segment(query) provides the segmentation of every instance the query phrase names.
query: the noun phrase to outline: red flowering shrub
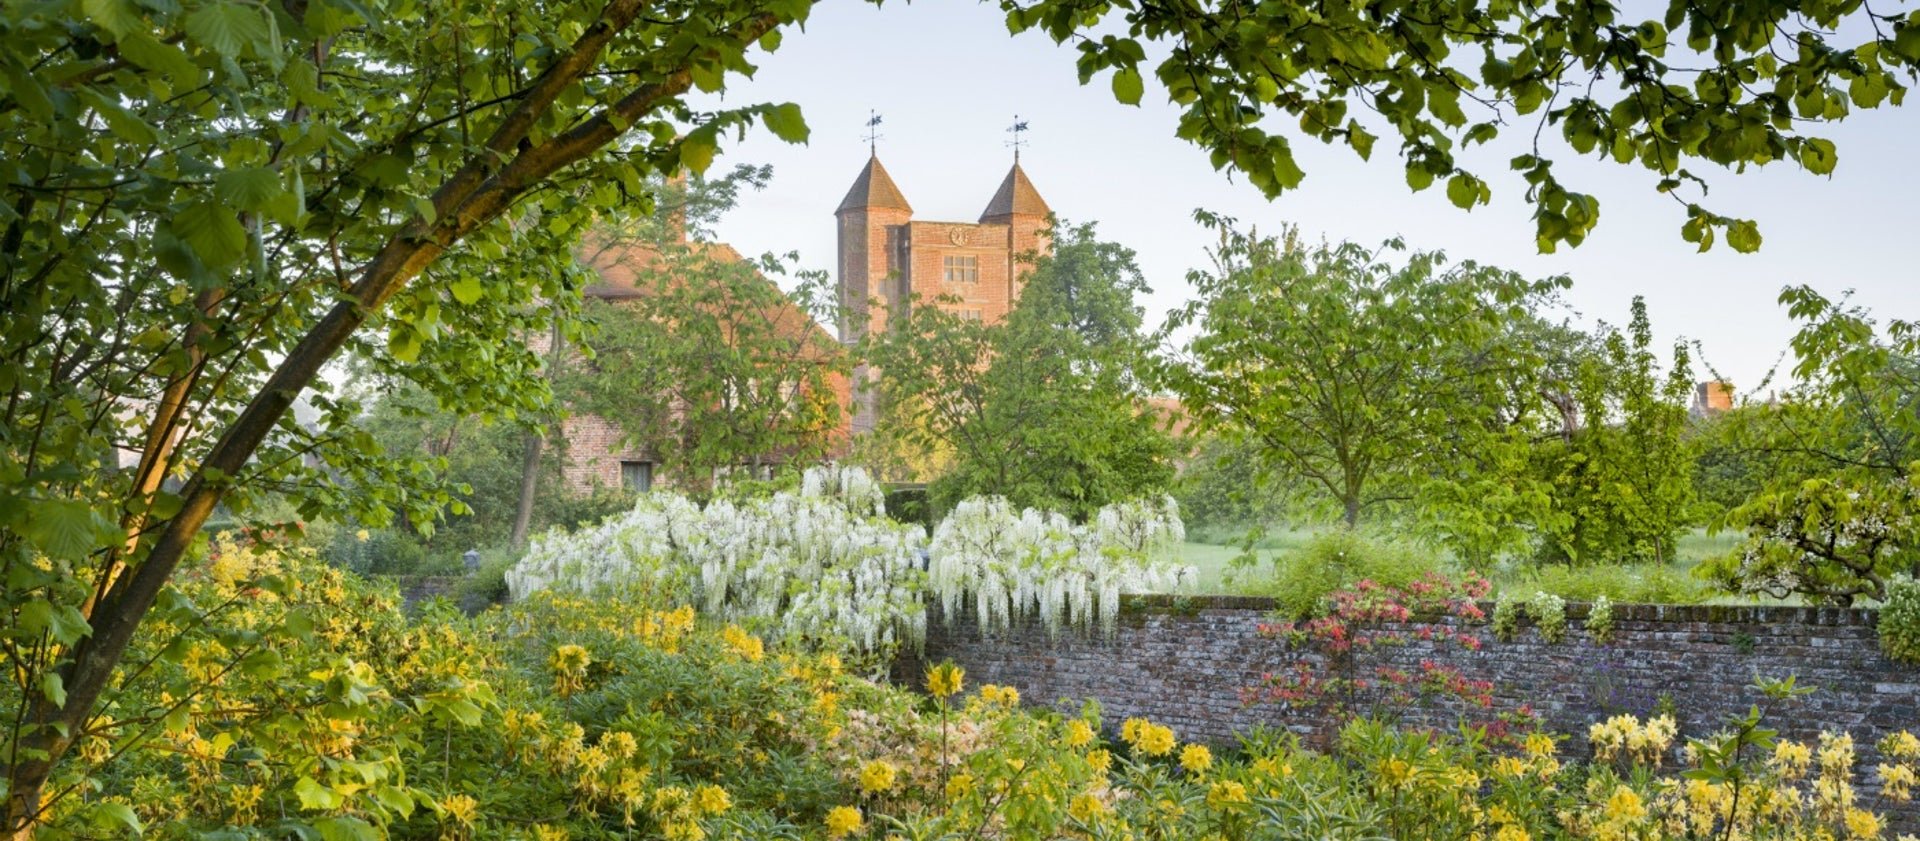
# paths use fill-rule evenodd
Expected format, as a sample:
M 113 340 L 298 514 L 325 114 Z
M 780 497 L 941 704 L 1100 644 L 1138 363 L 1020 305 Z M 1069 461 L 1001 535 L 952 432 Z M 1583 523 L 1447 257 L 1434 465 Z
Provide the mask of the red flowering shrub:
M 1410 667 L 1377 662 L 1363 667 L 1360 655 L 1384 648 L 1417 645 L 1437 655 L 1453 647 L 1477 652 L 1485 641 L 1468 627 L 1487 619 L 1478 602 L 1490 592 L 1490 581 L 1472 572 L 1455 579 L 1433 571 L 1403 586 L 1387 586 L 1367 579 L 1328 595 L 1325 614 L 1305 621 L 1284 621 L 1258 626 L 1261 634 L 1282 641 L 1287 665 L 1263 675 L 1260 683 L 1241 692 L 1245 704 L 1272 703 L 1319 718 L 1330 732 L 1356 716 L 1392 720 L 1413 705 L 1438 702 L 1468 714 L 1485 711 L 1478 722 L 1493 737 L 1526 729 L 1533 712 L 1527 708 L 1493 716 L 1492 682 L 1468 677 L 1459 666 L 1426 656 Z

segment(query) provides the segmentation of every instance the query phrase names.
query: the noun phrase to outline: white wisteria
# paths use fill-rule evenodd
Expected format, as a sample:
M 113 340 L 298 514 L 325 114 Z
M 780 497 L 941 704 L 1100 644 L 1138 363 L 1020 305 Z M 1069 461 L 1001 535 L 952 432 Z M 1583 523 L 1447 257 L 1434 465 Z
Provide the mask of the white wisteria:
M 970 605 L 982 631 L 1004 631 L 1018 618 L 1037 616 L 1051 635 L 1070 627 L 1084 630 L 1096 626 L 1110 634 L 1117 623 L 1121 593 L 1169 591 L 1191 577 L 1193 569 L 1159 560 L 1166 551 L 1184 540 L 1184 528 L 1172 497 L 1118 503 L 1101 508 L 1087 525 L 1077 526 L 1058 513 L 1028 509 L 1016 513 L 1004 498 L 994 496 L 965 499 L 936 527 L 930 548 L 929 583 L 946 616 L 957 617 Z
M 826 467 L 807 470 L 799 490 L 748 501 L 716 500 L 703 508 L 673 492 L 643 495 L 632 511 L 571 533 L 556 531 L 537 539 L 505 577 L 513 599 L 547 588 L 607 596 L 690 602 L 712 618 L 744 624 L 777 639 L 883 656 L 903 645 L 919 646 L 925 639 L 928 601 L 937 595 L 950 617 L 971 605 L 984 628 L 1003 629 L 1017 619 L 1037 615 L 1054 634 L 1068 627 L 1113 629 L 1121 592 L 1168 590 L 1191 571 L 1153 560 L 1184 538 L 1173 500 L 1132 502 L 1105 507 L 1085 526 L 1076 526 L 1055 512 L 1014 511 L 999 497 L 966 499 L 937 529 L 931 543 L 923 528 L 886 519 L 881 486 L 859 468 Z

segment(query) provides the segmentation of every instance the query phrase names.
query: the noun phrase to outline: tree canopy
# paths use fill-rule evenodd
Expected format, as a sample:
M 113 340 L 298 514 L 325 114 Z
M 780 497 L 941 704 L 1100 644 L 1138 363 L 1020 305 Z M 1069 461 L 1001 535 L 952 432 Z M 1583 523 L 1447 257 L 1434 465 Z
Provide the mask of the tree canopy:
M 1238 232 L 1229 220 L 1209 219 L 1224 234 L 1214 270 L 1191 274 L 1198 297 L 1168 320 L 1167 331 L 1193 327 L 1197 332 L 1167 368 L 1168 381 L 1200 424 L 1254 438 L 1266 466 L 1285 479 L 1305 482 L 1316 488 L 1350 527 L 1374 509 L 1411 508 L 1439 481 L 1465 480 L 1456 467 L 1464 460 L 1494 458 L 1504 440 L 1524 441 L 1530 399 L 1515 401 L 1539 368 L 1529 346 L 1507 340 L 1514 328 L 1567 283 L 1564 277 L 1535 280 L 1469 262 L 1450 265 L 1442 253 L 1416 253 L 1395 261 L 1396 242 L 1376 253 L 1350 243 L 1315 246 L 1302 242 L 1292 230 L 1277 238 Z
M 945 508 L 970 495 L 1002 495 L 1021 507 L 1055 508 L 1081 518 L 1108 504 L 1157 492 L 1171 479 L 1176 445 L 1165 429 L 1169 419 L 1151 403 L 1141 376 L 1147 345 L 1134 295 L 1147 289 L 1129 248 L 1099 240 L 1092 225 L 1055 227 L 1050 252 L 1035 256 L 1015 308 L 997 325 L 968 319 L 935 301 L 917 300 L 903 319 L 873 342 L 870 359 L 881 371 L 880 398 L 888 416 L 882 427 L 906 435 L 915 446 L 953 453 L 953 466 L 932 485 L 936 504 Z

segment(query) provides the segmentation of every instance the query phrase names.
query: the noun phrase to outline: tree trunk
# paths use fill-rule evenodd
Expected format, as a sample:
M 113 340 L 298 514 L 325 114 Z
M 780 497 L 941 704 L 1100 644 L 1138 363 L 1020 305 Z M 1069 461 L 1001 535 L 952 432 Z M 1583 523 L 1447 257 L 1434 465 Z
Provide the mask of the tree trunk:
M 1358 496 L 1350 495 L 1343 502 L 1343 519 L 1346 527 L 1350 530 L 1356 528 L 1361 510 L 1361 501 Z
M 679 70 L 660 82 L 635 89 L 610 108 L 537 145 L 524 143 L 559 95 L 596 67 L 603 49 L 642 11 L 639 0 L 614 0 L 576 40 L 573 49 L 548 68 L 496 130 L 487 145 L 433 194 L 434 222 L 418 219 L 404 227 L 373 256 L 348 294 L 301 338 L 219 439 L 182 490 L 182 507 L 159 533 L 144 559 L 128 568 L 96 603 L 92 634 L 81 639 L 57 673 L 68 690 L 65 705 L 56 706 L 37 693 L 30 697 L 16 745 L 21 759 L 7 768 L 7 793 L 0 825 L 11 841 L 28 841 L 44 814 L 43 790 L 97 705 L 142 620 L 227 491 L 226 477 L 238 476 L 294 401 L 370 315 L 468 233 L 497 218 L 519 197 L 560 170 L 610 143 L 640 116 L 691 88 L 691 71 Z M 737 37 L 752 41 L 772 29 L 778 19 L 765 14 L 737 25 Z
M 523 437 L 524 444 L 523 459 L 518 499 L 509 544 L 517 550 L 524 547 L 528 537 L 537 490 L 538 476 L 545 437 L 535 430 L 528 430 Z
M 530 430 L 525 432 L 522 469 L 515 517 L 509 542 L 516 550 L 524 547 L 527 541 L 538 488 L 538 477 L 545 438 L 540 432 Z M 550 385 L 557 383 L 563 356 L 563 335 L 557 315 L 549 340 L 547 375 Z

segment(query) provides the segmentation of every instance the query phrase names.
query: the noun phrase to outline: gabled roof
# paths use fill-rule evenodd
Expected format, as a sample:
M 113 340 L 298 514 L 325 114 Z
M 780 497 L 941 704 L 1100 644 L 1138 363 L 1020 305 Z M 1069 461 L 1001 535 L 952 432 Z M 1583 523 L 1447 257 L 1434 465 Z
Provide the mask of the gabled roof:
M 665 256 L 655 247 L 643 242 L 624 242 L 589 233 L 578 252 L 576 260 L 599 276 L 600 282 L 587 285 L 584 297 L 616 303 L 646 298 L 681 286 L 681 278 L 662 274 L 667 269 Z M 774 283 L 756 269 L 752 271 L 754 278 L 774 294 L 765 295 L 765 300 L 728 312 L 721 316 L 735 329 L 772 330 L 792 338 L 810 338 L 819 348 L 831 348 L 836 353 L 842 347 L 837 338 Z M 686 242 L 691 258 L 729 264 L 752 264 L 728 243 Z
M 836 215 L 850 211 L 872 208 L 885 208 L 905 210 L 911 212 L 912 208 L 874 154 L 862 170 L 836 211 Z
M 1022 169 L 1016 161 L 981 216 L 982 223 L 994 217 L 1017 215 L 1047 216 L 1050 210 Z

